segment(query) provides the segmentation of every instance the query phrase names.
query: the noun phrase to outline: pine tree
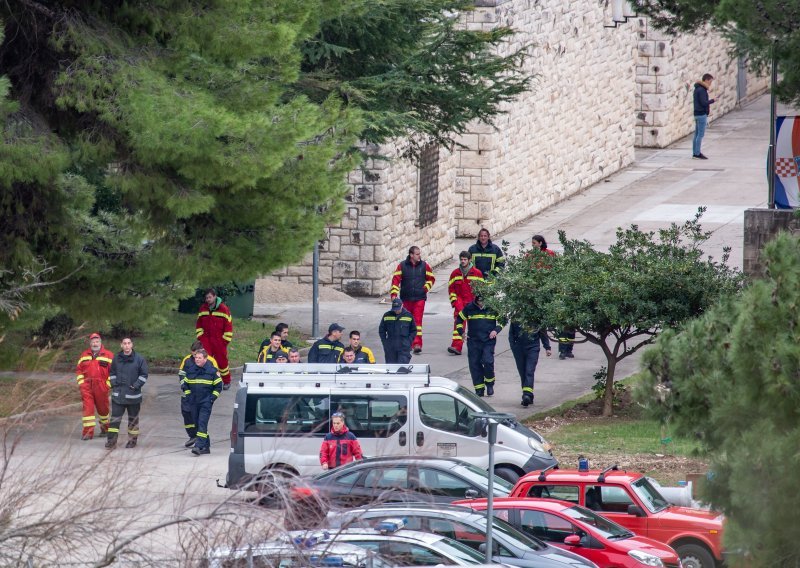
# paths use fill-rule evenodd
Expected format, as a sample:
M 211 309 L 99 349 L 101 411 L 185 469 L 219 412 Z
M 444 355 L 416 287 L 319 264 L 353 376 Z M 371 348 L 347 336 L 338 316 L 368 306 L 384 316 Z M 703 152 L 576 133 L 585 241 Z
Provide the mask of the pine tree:
M 608 416 L 612 413 L 616 364 L 652 342 L 658 334 L 702 313 L 724 296 L 738 290 L 742 277 L 727 265 L 727 250 L 721 262 L 704 258 L 700 245 L 711 236 L 700 227 L 701 208 L 694 220 L 656 232 L 642 232 L 635 226 L 617 230 L 616 241 L 607 252 L 595 249 L 588 241 L 568 240 L 563 230 L 558 234 L 564 249 L 563 255 L 551 257 L 539 250 L 526 251 L 507 261 L 507 268 L 485 287 L 488 304 L 499 313 L 507 314 L 527 328 L 574 329 L 590 343 L 599 346 L 606 358 L 606 380 L 603 415 Z
M 726 540 L 728 549 L 748 551 L 751 555 L 747 567 L 797 566 L 800 562 L 800 543 L 797 539 L 797 524 L 800 519 L 800 495 L 797 491 L 797 473 L 800 466 L 800 422 L 797 417 L 800 403 L 800 240 L 784 233 L 766 245 L 763 252 L 766 268 L 766 277 L 751 284 L 739 297 L 730 299 L 689 323 L 680 331 L 665 333 L 644 357 L 645 382 L 639 395 L 662 420 L 669 420 L 677 432 L 698 436 L 703 452 L 711 458 L 711 469 L 705 497 L 728 517 Z

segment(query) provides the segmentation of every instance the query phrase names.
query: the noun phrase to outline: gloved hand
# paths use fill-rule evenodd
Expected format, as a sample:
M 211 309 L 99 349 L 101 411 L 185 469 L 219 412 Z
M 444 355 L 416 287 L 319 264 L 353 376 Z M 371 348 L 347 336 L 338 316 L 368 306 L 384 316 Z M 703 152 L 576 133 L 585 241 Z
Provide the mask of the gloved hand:
M 132 391 L 136 391 L 137 389 L 137 387 L 136 386 L 132 384 L 133 385 L 129 385 L 129 389 Z

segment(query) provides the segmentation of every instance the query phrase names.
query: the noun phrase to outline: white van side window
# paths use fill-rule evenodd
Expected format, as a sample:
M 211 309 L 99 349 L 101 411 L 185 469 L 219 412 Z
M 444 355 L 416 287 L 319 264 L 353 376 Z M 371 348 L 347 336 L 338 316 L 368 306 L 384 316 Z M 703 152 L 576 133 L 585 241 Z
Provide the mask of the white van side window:
M 336 411 L 343 412 L 345 419 L 345 424 L 349 430 L 355 434 L 357 438 L 383 438 L 391 436 L 406 424 L 407 418 L 407 397 L 400 395 L 371 395 L 347 394 L 349 395 L 331 395 L 331 407 Z
M 277 395 L 273 394 L 253 394 L 248 396 L 245 415 L 245 433 L 262 433 L 267 436 L 301 435 L 316 434 L 323 437 L 328 430 L 329 408 L 328 396 Z
M 479 421 L 470 416 L 471 409 L 462 402 L 447 394 L 435 393 L 419 395 L 419 413 L 422 423 L 430 428 L 473 437 L 479 435 L 481 430 Z

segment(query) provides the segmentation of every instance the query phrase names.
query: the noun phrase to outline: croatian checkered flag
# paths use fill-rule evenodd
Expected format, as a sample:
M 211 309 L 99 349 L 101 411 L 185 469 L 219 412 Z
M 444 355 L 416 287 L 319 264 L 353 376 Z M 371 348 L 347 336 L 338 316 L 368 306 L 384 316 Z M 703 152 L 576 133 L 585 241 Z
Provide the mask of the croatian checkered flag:
M 777 208 L 787 209 L 800 207 L 800 117 L 790 116 L 779 116 L 776 123 L 776 153 L 775 176 L 775 204 Z

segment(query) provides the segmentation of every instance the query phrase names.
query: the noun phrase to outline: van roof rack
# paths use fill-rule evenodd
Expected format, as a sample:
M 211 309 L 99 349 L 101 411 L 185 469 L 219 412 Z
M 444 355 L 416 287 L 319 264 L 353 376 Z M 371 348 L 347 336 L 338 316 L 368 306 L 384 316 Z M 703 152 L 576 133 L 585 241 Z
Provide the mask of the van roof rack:
M 243 370 L 242 383 L 262 383 L 269 381 L 291 382 L 321 386 L 322 383 L 344 385 L 351 383 L 365 383 L 368 378 L 374 380 L 376 386 L 387 384 L 395 377 L 401 376 L 404 381 L 428 385 L 430 384 L 430 366 L 426 364 L 358 364 L 336 363 L 304 363 L 290 364 L 268 363 L 246 363 Z

